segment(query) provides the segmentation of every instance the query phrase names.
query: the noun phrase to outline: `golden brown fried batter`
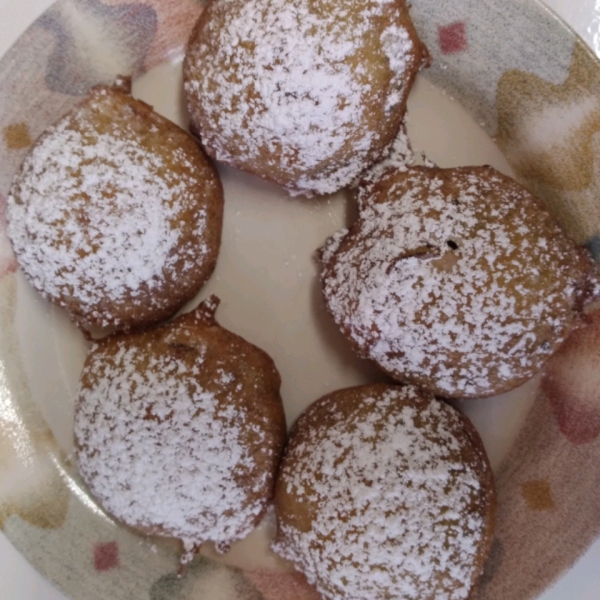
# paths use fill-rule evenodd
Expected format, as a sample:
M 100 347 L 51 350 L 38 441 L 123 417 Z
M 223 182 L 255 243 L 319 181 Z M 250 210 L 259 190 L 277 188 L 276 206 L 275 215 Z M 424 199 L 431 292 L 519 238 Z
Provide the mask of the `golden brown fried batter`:
M 292 430 L 277 479 L 275 499 L 279 530 L 274 548 L 303 571 L 326 599 L 379 600 L 431 600 L 442 598 L 458 600 L 467 598 L 481 571 L 492 541 L 495 516 L 495 499 L 492 473 L 480 438 L 468 419 L 452 407 L 413 387 L 377 384 L 350 388 L 334 392 L 317 401 L 300 417 Z
M 77 325 L 84 329 L 106 327 L 125 330 L 142 327 L 163 320 L 175 312 L 196 293 L 213 271 L 219 250 L 222 225 L 223 193 L 217 172 L 191 136 L 152 110 L 150 106 L 130 96 L 128 80 L 122 80 L 114 86 L 96 86 L 85 99 L 39 138 L 27 156 L 13 184 L 8 201 L 9 233 L 19 263 L 30 283 L 47 299 L 67 310 Z
M 214 541 L 222 547 L 246 535 L 259 522 L 272 498 L 275 477 L 286 435 L 285 419 L 279 391 L 280 377 L 271 358 L 260 349 L 218 325 L 213 317 L 219 300 L 212 296 L 192 312 L 154 330 L 133 334 L 114 334 L 95 344 L 87 356 L 80 382 L 75 421 L 75 438 L 79 471 L 93 495 L 107 511 L 126 524 L 144 532 L 181 538 L 189 549 L 205 541 Z
M 207 4 L 190 38 L 184 64 L 184 79 L 187 102 L 193 125 L 208 153 L 215 158 L 282 185 L 292 194 L 312 195 L 334 192 L 349 184 L 365 169 L 384 155 L 397 133 L 405 111 L 407 97 L 419 67 L 428 61 L 427 51 L 417 37 L 404 0 L 376 1 L 338 0 L 213 0 Z
M 322 286 L 326 305 L 341 330 L 361 356 L 371 359 L 397 380 L 412 383 L 445 397 L 478 397 L 498 394 L 519 385 L 536 373 L 578 322 L 582 301 L 593 268 L 589 255 L 569 240 L 538 200 L 519 184 L 489 167 L 468 167 L 452 169 L 417 167 L 402 171 L 389 171 L 378 183 L 366 182 L 359 190 L 360 217 L 350 230 L 337 233 L 322 250 Z

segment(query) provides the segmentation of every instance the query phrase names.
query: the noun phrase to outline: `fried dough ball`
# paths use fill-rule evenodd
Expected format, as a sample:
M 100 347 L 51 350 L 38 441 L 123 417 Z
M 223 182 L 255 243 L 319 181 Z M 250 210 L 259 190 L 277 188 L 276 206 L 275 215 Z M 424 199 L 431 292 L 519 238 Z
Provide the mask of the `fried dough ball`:
M 184 84 L 192 125 L 210 156 L 283 186 L 293 195 L 310 195 L 334 192 L 349 184 L 365 169 L 384 155 L 399 129 L 405 110 L 407 97 L 418 70 L 428 59 L 427 51 L 418 38 L 404 0 L 213 0 L 207 4 L 190 38 L 184 63 Z
M 285 418 L 279 393 L 280 377 L 271 358 L 263 351 L 218 325 L 213 317 L 219 300 L 212 296 L 192 312 L 179 317 L 171 323 L 146 332 L 110 336 L 93 345 L 86 359 L 80 382 L 75 419 L 75 439 L 78 468 L 84 481 L 105 510 L 122 522 L 145 533 L 180 538 L 189 552 L 205 541 L 216 542 L 218 548 L 226 549 L 229 543 L 245 536 L 258 524 L 272 500 L 275 476 L 286 436 Z
M 467 418 L 450 406 L 413 387 L 374 384 L 336 391 L 315 402 L 298 420 L 292 430 L 276 482 L 275 503 L 279 529 L 274 546 L 276 551 L 293 562 L 327 600 L 459 600 L 467 598 L 481 572 L 492 541 L 495 517 L 495 498 L 492 472 L 479 436 Z
M 414 384 L 445 397 L 482 397 L 502 393 L 521 384 L 535 374 L 576 325 L 593 266 L 589 255 L 567 238 L 539 201 L 516 182 L 487 166 L 449 169 L 417 167 L 402 171 L 389 171 L 378 183 L 366 182 L 359 189 L 359 218 L 351 228 L 332 236 L 321 252 L 323 293 L 329 312 L 359 355 L 371 359 L 396 380 Z
M 130 96 L 130 80 L 120 79 L 113 87 L 98 86 L 77 106 L 44 133 L 32 147 L 15 179 L 8 200 L 9 233 L 17 259 L 27 279 L 44 297 L 68 311 L 73 321 L 84 330 L 103 327 L 125 330 L 142 327 L 166 319 L 195 295 L 214 269 L 220 245 L 223 211 L 223 192 L 217 172 L 191 136 L 152 110 L 150 106 Z

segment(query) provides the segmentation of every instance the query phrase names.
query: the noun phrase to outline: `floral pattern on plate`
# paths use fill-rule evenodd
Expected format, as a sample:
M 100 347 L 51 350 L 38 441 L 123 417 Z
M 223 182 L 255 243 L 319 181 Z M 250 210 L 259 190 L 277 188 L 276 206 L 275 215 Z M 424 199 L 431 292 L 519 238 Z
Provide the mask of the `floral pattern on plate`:
M 300 575 L 290 572 L 243 570 L 200 556 L 191 564 L 185 578 L 177 578 L 179 545 L 171 541 L 139 536 L 105 515 L 89 496 L 33 401 L 17 329 L 19 275 L 6 234 L 5 199 L 15 172 L 33 140 L 96 83 L 109 82 L 118 74 L 140 75 L 163 61 L 178 56 L 204 3 L 196 0 L 150 0 L 125 4 L 119 0 L 59 0 L 25 32 L 0 63 L 0 281 L 0 524 L 11 541 L 36 567 L 73 598 L 91 600 L 226 598 L 233 600 L 315 600 L 318 596 Z M 417 27 L 434 58 L 427 77 L 456 97 L 498 142 L 518 176 L 547 199 L 566 229 L 600 260 L 600 174 L 598 170 L 600 147 L 594 137 L 600 126 L 600 65 L 588 50 L 536 1 L 498 0 L 413 0 L 411 9 Z M 497 475 L 500 501 L 497 536 L 479 591 L 479 598 L 509 600 L 535 596 L 570 566 L 600 531 L 596 494 L 600 481 L 585 469 L 600 459 L 598 428 L 599 397 L 589 392 L 596 388 L 600 319 L 592 314 L 587 329 L 579 330 L 548 365 L 534 407 L 521 433 Z M 564 155 L 578 157 L 564 162 Z

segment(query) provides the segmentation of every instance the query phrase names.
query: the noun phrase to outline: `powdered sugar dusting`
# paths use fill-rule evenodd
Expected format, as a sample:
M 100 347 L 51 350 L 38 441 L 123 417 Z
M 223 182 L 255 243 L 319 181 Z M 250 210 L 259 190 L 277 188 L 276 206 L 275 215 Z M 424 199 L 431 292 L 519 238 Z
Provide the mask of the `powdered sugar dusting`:
M 389 170 L 402 171 L 406 171 L 408 167 L 415 165 L 416 159 L 408 136 L 406 130 L 406 123 L 403 121 L 396 136 L 387 151 L 382 160 L 376 163 L 360 175 L 359 179 L 354 183 L 357 185 L 362 181 L 363 185 L 372 184 L 380 180 Z
M 247 410 L 242 406 L 217 400 L 214 394 L 198 384 L 194 375 L 203 365 L 197 362 L 194 367 L 169 355 L 149 354 L 146 347 L 121 343 L 109 361 L 96 345 L 91 350 L 83 375 L 96 383 L 81 387 L 75 423 L 79 469 L 94 495 L 110 513 L 129 524 L 185 539 L 187 549 L 208 540 L 226 543 L 248 534 L 265 505 L 262 497 L 251 500 L 245 486 L 255 480 L 255 460 L 244 440 L 249 426 Z M 222 389 L 236 384 L 230 373 Z M 254 433 L 259 441 L 264 434 L 256 426 Z
M 182 149 L 175 148 L 172 160 L 181 166 L 181 173 L 175 173 L 156 150 L 147 147 L 135 129 L 128 127 L 126 118 L 107 125 L 102 107 L 109 97 L 107 89 L 95 90 L 84 107 L 78 107 L 44 134 L 27 157 L 8 197 L 9 231 L 20 265 L 34 287 L 51 298 L 67 297 L 75 299 L 84 314 L 94 314 L 100 305 L 127 299 L 134 303 L 140 297 L 146 298 L 167 279 L 194 271 L 210 251 L 202 240 L 207 227 L 206 203 L 199 197 L 196 170 Z M 181 244 L 182 226 L 191 230 L 198 243 Z M 206 182 L 207 189 L 214 189 L 216 182 Z M 183 212 L 187 210 L 187 224 L 182 223 Z M 101 317 L 110 320 L 112 316 L 109 311 Z M 94 112 L 102 127 L 93 121 Z
M 268 170 L 277 181 L 277 171 L 282 170 L 290 181 L 282 182 L 292 194 L 321 194 L 335 191 L 348 184 L 377 156 L 371 156 L 381 134 L 364 126 L 379 100 L 373 95 L 373 82 L 364 66 L 366 45 L 371 43 L 375 25 L 384 15 L 391 21 L 380 40 L 381 64 L 392 73 L 383 111 L 387 114 L 405 101 L 408 90 L 405 80 L 418 63 L 417 50 L 406 28 L 398 24 L 399 11 L 394 0 L 371 0 L 366 2 L 316 3 L 306 0 L 222 0 L 210 8 L 223 19 L 209 19 L 202 32 L 187 51 L 185 87 L 193 116 L 205 146 L 217 159 L 244 167 L 268 159 Z
M 429 387 L 442 395 L 478 397 L 510 388 L 532 375 L 565 337 L 572 325 L 582 270 L 575 247 L 528 195 L 524 189 L 489 169 L 483 178 L 476 170 L 458 169 L 453 174 L 416 167 L 405 173 L 386 173 L 381 193 L 373 182 L 366 182 L 359 195 L 360 219 L 347 236 L 338 236 L 324 251 L 323 291 L 329 308 L 337 323 L 366 355 L 395 377 Z M 501 184 L 505 188 L 500 197 L 491 198 Z M 459 191 L 449 189 L 449 180 Z
M 390 25 L 383 33 L 382 38 L 382 46 L 385 54 L 388 59 L 393 74 L 392 85 L 392 92 L 388 97 L 386 101 L 386 110 L 390 110 L 402 101 L 402 80 L 406 67 L 407 52 L 412 46 L 408 32 L 404 29 L 394 25 Z
M 462 431 L 458 414 L 452 408 L 433 399 L 416 404 L 420 394 L 412 387 L 396 388 L 386 387 L 387 391 L 365 396 L 353 404 L 352 412 L 340 411 L 341 398 L 329 399 L 328 417 L 298 423 L 301 441 L 292 441 L 280 475 L 288 494 L 297 499 L 299 507 L 308 507 L 313 518 L 309 528 L 302 531 L 283 519 L 276 550 L 297 565 L 328 600 L 368 600 L 391 597 L 412 600 L 426 598 L 467 599 L 479 566 L 478 556 L 485 541 L 484 517 L 489 507 L 488 491 L 482 485 L 482 476 L 489 483 L 489 470 L 482 455 L 475 452 L 475 459 L 461 459 L 463 449 L 471 443 L 464 434 L 459 440 L 456 431 Z

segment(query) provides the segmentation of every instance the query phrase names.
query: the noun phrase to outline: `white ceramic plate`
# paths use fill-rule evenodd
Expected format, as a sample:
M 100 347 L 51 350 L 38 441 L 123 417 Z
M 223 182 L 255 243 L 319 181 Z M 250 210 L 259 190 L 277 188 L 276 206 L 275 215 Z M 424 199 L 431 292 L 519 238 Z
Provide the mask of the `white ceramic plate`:
M 57 599 L 65 597 L 35 571 L 23 556 L 74 598 L 218 599 L 251 597 L 245 592 L 236 593 L 233 573 L 202 561 L 184 586 L 173 581 L 177 550 L 172 544 L 140 538 L 118 527 L 98 510 L 80 485 L 69 461 L 74 392 L 85 351 L 85 342 L 63 314 L 40 300 L 8 263 L 11 254 L 0 230 L 0 376 L 0 431 L 12 445 L 0 445 L 0 501 L 14 503 L 3 528 L 22 555 L 0 534 L 0 596 L 1 600 Z M 351 209 L 343 194 L 320 200 L 291 200 L 279 189 L 238 172 L 222 168 L 227 202 L 223 247 L 216 272 L 200 297 L 216 292 L 223 300 L 218 316 L 221 323 L 270 352 L 283 375 L 283 394 L 289 423 L 311 402 L 332 389 L 379 378 L 375 370 L 353 357 L 322 309 L 311 255 L 324 239 L 346 223 Z M 127 70 L 148 72 L 135 81 L 134 93 L 171 119 L 185 125 L 180 82 L 180 45 L 198 8 L 194 0 L 123 5 L 113 0 L 61 0 L 22 36 L 22 31 L 52 3 L 42 0 L 0 0 L 0 55 L 18 41 L 0 65 L 0 124 L 4 137 L 0 192 L 5 194 L 10 176 L 21 160 L 29 139 L 34 138 L 91 84 Z M 488 136 L 499 124 L 494 89 L 508 68 L 527 68 L 528 57 L 511 52 L 496 21 L 482 27 L 484 5 L 494 6 L 494 2 L 414 0 L 416 19 L 436 60 L 426 79 L 420 79 L 409 101 L 409 131 L 414 147 L 442 166 L 489 163 L 512 175 L 513 169 Z M 532 36 L 531 48 L 540 55 L 535 67 L 541 77 L 560 79 L 570 64 L 574 39 L 532 1 L 512 0 L 512 12 L 518 17 L 515 36 Z M 516 435 L 533 399 L 535 380 L 507 396 L 464 405 L 482 435 L 493 464 L 498 465 Z M 600 542 L 543 598 L 597 599 L 600 580 L 595 564 L 600 557 Z M 279 565 L 267 549 L 267 526 L 234 549 L 226 561 L 248 570 Z M 591 0 L 574 5 L 564 0 L 548 0 L 594 47 L 600 18 Z M 571 233 L 582 243 L 594 239 L 578 216 L 570 220 Z M 468 14 L 479 26 L 460 30 Z M 496 48 L 484 37 L 495 38 Z

